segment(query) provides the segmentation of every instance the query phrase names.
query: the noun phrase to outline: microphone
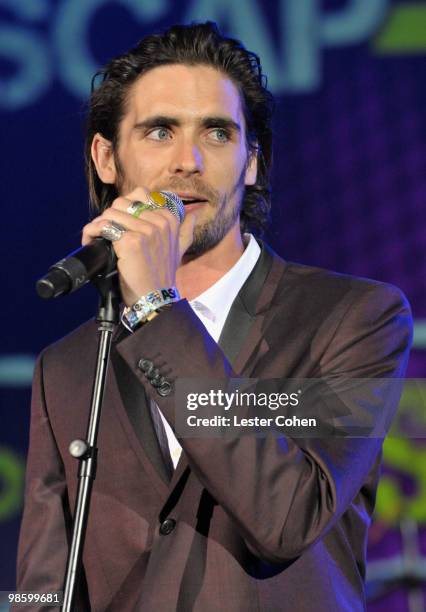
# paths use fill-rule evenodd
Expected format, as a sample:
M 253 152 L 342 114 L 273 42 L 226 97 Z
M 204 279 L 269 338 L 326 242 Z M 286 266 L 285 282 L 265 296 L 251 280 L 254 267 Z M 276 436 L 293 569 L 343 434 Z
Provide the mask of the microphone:
M 96 238 L 93 242 L 74 251 L 49 268 L 48 273 L 36 282 L 36 291 L 40 298 L 47 299 L 55 298 L 76 291 L 90 281 L 97 277 L 106 276 L 116 271 L 116 257 L 110 242 L 102 238 Z M 159 192 L 164 196 L 166 201 L 164 205 L 158 205 L 151 199 L 148 205 L 151 210 L 166 208 L 182 222 L 185 215 L 183 202 L 175 193 L 166 191 Z

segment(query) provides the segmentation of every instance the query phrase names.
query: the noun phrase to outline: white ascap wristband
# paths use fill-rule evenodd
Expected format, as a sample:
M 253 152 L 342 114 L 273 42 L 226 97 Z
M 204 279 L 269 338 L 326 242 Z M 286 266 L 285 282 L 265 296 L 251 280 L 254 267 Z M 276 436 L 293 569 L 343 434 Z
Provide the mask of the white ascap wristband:
M 181 299 L 178 291 L 176 287 L 172 287 L 168 288 L 164 288 L 152 291 L 138 299 L 131 307 L 124 308 L 122 316 L 123 323 L 125 323 L 132 331 L 141 324 L 149 320 L 151 314 L 168 305 Z

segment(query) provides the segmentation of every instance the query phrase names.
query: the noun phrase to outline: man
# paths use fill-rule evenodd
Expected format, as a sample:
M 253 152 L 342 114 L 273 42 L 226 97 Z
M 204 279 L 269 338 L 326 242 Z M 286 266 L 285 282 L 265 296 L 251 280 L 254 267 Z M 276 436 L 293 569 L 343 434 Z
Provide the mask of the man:
M 103 234 L 114 242 L 124 307 L 123 318 L 115 336 L 99 435 L 99 460 L 84 551 L 84 572 L 77 609 L 98 611 L 295 611 L 364 610 L 365 543 L 378 481 L 381 437 L 298 438 L 282 435 L 214 437 L 175 436 L 176 420 L 183 407 L 176 405 L 174 389 L 180 379 L 272 378 L 322 379 L 344 384 L 349 379 L 378 379 L 403 377 L 411 338 L 410 307 L 397 288 L 284 261 L 244 231 L 263 228 L 269 212 L 269 172 L 271 160 L 270 98 L 264 86 L 258 59 L 236 41 L 222 37 L 212 23 L 173 27 L 162 35 L 146 37 L 135 49 L 109 63 L 92 97 L 88 122 L 87 167 L 92 200 L 102 213 L 83 229 L 83 244 Z M 96 324 L 92 320 L 41 354 L 35 374 L 25 508 L 19 547 L 18 589 L 48 592 L 62 589 L 71 516 L 76 494 L 76 464 L 67 451 L 70 441 L 85 434 L 96 349 Z M 374 423 L 392 417 L 393 403 L 354 391 L 350 400 L 355 412 L 366 408 Z M 184 201 L 187 214 L 182 224 L 167 210 L 144 210 L 141 203 L 159 199 L 158 191 L 175 191 Z M 153 307 L 147 296 L 166 287 L 172 303 Z

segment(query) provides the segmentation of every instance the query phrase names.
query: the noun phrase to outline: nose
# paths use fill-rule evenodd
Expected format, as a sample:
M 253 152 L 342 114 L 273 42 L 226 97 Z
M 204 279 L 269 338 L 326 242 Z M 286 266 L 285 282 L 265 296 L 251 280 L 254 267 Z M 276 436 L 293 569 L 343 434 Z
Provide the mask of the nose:
M 183 176 L 187 176 L 195 174 L 201 174 L 203 171 L 203 158 L 198 144 L 192 139 L 183 139 L 177 144 L 173 154 L 171 165 L 171 170 L 173 174 L 177 174 Z

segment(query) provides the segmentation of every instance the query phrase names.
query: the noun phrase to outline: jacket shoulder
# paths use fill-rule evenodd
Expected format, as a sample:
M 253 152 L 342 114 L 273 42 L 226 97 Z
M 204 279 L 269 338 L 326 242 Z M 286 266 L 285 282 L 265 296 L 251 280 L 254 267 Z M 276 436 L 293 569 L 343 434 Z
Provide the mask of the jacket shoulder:
M 409 302 L 403 291 L 393 284 L 372 279 L 333 271 L 323 268 L 284 260 L 273 252 L 274 257 L 283 270 L 278 295 L 283 291 L 288 292 L 289 288 L 301 291 L 314 297 L 332 300 L 344 296 L 360 296 L 364 294 L 381 298 L 385 301 L 389 299 L 398 301 L 410 310 Z
M 96 340 L 98 325 L 94 319 L 90 319 L 63 337 L 48 346 L 41 352 L 40 357 L 46 366 L 53 362 L 56 366 L 60 363 L 72 363 L 76 361 L 83 362 L 89 359 L 92 362 L 97 349 L 97 344 Z

